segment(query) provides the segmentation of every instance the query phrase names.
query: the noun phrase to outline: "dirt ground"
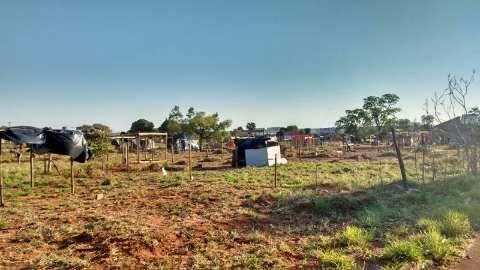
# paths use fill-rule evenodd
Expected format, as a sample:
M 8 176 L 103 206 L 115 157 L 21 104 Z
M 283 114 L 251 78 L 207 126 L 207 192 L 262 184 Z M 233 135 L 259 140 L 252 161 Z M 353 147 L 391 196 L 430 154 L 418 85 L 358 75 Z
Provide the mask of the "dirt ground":
M 146 163 L 132 166 L 129 174 L 118 162 L 119 157 L 112 157 L 106 168 L 108 175 L 104 174 L 99 161 L 93 169 L 84 164 L 77 171 L 77 194 L 69 194 L 68 180 L 62 175 L 41 175 L 42 165 L 37 163 L 38 178 L 34 192 L 29 190 L 27 174 L 10 176 L 17 178 L 16 196 L 8 196 L 7 207 L 1 210 L 4 219 L 9 222 L 0 230 L 0 269 L 48 269 L 255 269 L 317 269 L 321 267 L 318 261 L 305 255 L 304 249 L 313 240 L 318 241 L 319 236 L 335 234 L 349 220 L 332 220 L 324 215 L 309 211 L 315 206 L 309 201 L 296 201 L 292 211 L 283 210 L 276 199 L 270 195 L 286 191 L 281 187 L 276 188 L 261 182 L 255 185 L 227 183 L 229 173 L 244 174 L 242 170 L 231 169 L 231 154 L 216 155 L 194 152 L 195 181 L 185 181 L 187 154 L 174 157 L 176 161 L 159 167 Z M 365 149 L 360 149 L 354 153 L 317 153 L 316 157 L 306 156 L 300 161 L 290 154 L 289 161 L 300 165 L 313 159 L 327 166 L 331 166 L 340 160 L 347 162 L 369 162 L 381 159 L 394 161 L 394 157 Z M 338 209 L 347 213 L 369 203 L 369 198 L 362 192 L 352 193 L 355 202 L 339 201 Z M 319 186 L 303 187 L 317 196 L 343 194 L 345 190 L 333 184 L 323 183 Z M 469 252 L 471 259 L 466 260 L 458 266 L 460 270 L 478 269 L 479 248 L 478 241 Z M 10 172 L 27 171 L 28 164 L 22 164 L 19 169 L 14 162 L 9 162 Z M 61 174 L 68 174 L 66 162 L 58 160 Z M 248 180 L 265 171 L 254 170 L 243 178 Z M 169 177 L 160 176 L 158 169 L 164 166 L 169 170 Z M 380 269 L 378 264 L 364 263 L 365 269 Z M 339 173 L 352 171 L 344 168 Z M 379 252 L 373 247 L 372 253 Z

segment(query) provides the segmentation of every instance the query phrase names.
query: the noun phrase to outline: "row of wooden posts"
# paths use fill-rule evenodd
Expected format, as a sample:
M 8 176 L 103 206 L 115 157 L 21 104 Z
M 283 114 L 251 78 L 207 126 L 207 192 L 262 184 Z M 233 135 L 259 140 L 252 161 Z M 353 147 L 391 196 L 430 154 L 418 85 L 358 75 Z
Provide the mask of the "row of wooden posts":
M 5 188 L 4 185 L 3 173 L 2 162 L 3 162 L 2 155 L 3 151 L 2 150 L 2 139 L 0 139 L 0 206 L 3 207 L 5 206 L 4 193 Z M 30 185 L 32 189 L 34 188 L 35 184 L 35 175 L 34 166 L 35 156 L 33 152 L 32 147 L 30 147 L 29 167 L 30 177 Z M 70 179 L 71 193 L 75 195 L 75 186 L 74 175 L 73 164 L 74 162 L 72 158 L 70 158 Z M 51 160 L 51 154 L 49 154 L 48 157 L 48 166 L 49 168 L 52 161 Z M 47 166 L 45 163 L 44 166 L 45 172 L 47 172 Z M 47 159 L 45 159 L 45 162 L 47 162 Z M 50 171 L 48 168 L 48 172 Z

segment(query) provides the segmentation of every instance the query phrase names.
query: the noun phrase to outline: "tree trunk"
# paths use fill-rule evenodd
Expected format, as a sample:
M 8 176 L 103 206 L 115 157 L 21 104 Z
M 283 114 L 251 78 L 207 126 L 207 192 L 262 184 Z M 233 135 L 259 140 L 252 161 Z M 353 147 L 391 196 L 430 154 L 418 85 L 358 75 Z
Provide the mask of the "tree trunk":
M 392 133 L 393 143 L 396 151 L 400 169 L 402 178 L 402 181 L 405 189 L 409 188 L 408 187 L 406 172 L 404 164 L 402 155 L 396 139 L 396 135 L 395 130 L 393 127 L 391 131 Z
M 199 149 L 201 153 L 203 150 L 203 140 L 204 142 L 203 136 L 200 135 L 199 138 Z

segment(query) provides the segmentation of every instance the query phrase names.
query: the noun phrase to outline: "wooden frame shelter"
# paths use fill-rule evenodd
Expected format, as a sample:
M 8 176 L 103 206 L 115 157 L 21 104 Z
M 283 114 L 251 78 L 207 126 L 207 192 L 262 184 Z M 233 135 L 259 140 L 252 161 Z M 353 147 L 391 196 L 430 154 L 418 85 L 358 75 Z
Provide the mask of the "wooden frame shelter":
M 151 139 L 161 137 L 159 138 L 164 138 L 164 144 L 165 148 L 164 151 L 165 155 L 165 159 L 163 160 L 168 160 L 167 154 L 168 156 L 168 133 L 152 132 L 141 132 L 136 134 L 136 140 L 137 148 L 136 146 L 137 154 L 137 163 L 148 162 L 158 162 L 162 160 L 155 160 L 154 157 L 154 151 L 151 152 L 151 158 L 147 160 L 147 155 L 146 151 L 142 151 L 145 153 L 145 159 L 143 160 L 140 159 L 141 145 L 141 140 L 142 138 Z
M 115 140 L 119 140 L 120 145 L 120 149 L 122 153 L 122 163 L 127 165 L 127 169 L 130 162 L 129 159 L 129 150 L 131 145 L 132 147 L 134 140 L 136 147 L 136 163 L 143 163 L 160 162 L 168 159 L 168 133 L 152 132 L 141 132 L 134 134 L 128 134 L 116 136 L 111 136 L 110 139 Z M 164 151 L 165 157 L 162 161 L 162 159 L 155 160 L 155 152 L 153 148 L 150 154 L 150 158 L 147 157 L 147 152 L 141 146 L 142 139 L 153 139 L 158 138 L 164 139 L 163 146 L 164 144 Z M 142 160 L 141 155 L 144 152 L 144 157 Z

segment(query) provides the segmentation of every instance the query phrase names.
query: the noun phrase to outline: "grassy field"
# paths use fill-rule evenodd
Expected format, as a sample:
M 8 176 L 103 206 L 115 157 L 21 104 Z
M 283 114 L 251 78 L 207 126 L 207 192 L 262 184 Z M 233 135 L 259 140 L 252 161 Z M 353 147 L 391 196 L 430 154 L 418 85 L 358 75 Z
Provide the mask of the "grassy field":
M 195 170 L 193 182 L 188 180 L 188 174 L 181 171 L 162 176 L 159 170 L 162 165 L 168 168 L 180 168 L 184 162 L 177 160 L 176 164 L 146 164 L 134 166 L 127 174 L 117 157 L 110 159 L 107 173 L 99 161 L 74 166 L 78 192 L 74 195 L 69 194 L 69 169 L 67 160 L 56 160 L 60 175 L 55 170 L 49 175 L 43 175 L 43 165 L 38 163 L 36 169 L 36 187 L 31 191 L 27 163 L 17 164 L 11 161 L 3 163 L 7 206 L 0 210 L 0 269 L 250 269 L 406 269 L 447 267 L 459 259 L 476 229 L 480 229 L 480 178 L 461 175 L 454 154 L 445 150 L 436 160 L 436 181 L 431 181 L 432 163 L 427 168 L 427 180 L 422 182 L 418 161 L 416 169 L 412 152 L 405 156 L 410 179 L 410 189 L 406 192 L 398 181 L 399 174 L 394 157 L 386 153 L 360 153 L 340 158 L 333 157 L 300 159 L 291 158 L 289 164 L 279 168 L 278 186 L 273 188 L 273 168 L 230 169 L 226 166 L 216 169 L 208 164 L 228 164 L 227 156 L 196 157 L 195 163 L 203 163 L 202 169 Z

